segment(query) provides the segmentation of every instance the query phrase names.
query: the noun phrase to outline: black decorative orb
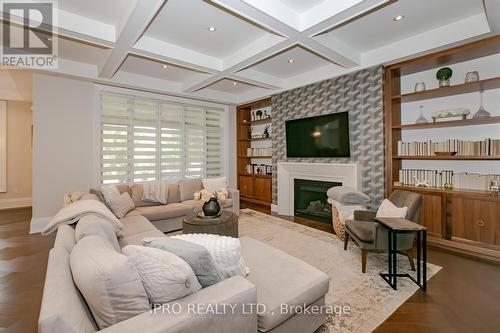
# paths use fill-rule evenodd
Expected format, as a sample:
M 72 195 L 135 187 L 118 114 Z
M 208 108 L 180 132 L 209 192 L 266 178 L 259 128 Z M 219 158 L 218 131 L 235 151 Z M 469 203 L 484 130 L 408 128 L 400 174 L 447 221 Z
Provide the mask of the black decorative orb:
M 215 198 L 211 198 L 208 202 L 204 203 L 202 209 L 205 216 L 214 216 L 218 215 L 220 210 L 220 206 L 218 202 Z

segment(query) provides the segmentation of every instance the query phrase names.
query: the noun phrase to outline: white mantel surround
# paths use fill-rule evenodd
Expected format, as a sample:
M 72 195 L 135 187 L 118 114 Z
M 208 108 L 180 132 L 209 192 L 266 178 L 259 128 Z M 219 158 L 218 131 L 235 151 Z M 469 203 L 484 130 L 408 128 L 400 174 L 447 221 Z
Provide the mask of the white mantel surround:
M 294 215 L 294 179 L 301 179 L 334 182 L 340 182 L 345 186 L 349 186 L 361 190 L 360 185 L 361 178 L 359 174 L 359 168 L 357 164 L 353 163 L 309 163 L 287 162 L 278 162 L 277 171 L 277 208 L 278 214 L 292 216 Z

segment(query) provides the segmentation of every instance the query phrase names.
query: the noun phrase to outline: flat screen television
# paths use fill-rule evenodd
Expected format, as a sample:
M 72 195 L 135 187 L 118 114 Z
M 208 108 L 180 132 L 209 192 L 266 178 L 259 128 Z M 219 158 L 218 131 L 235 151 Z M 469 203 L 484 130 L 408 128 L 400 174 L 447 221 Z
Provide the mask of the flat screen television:
M 342 112 L 333 114 L 286 121 L 286 135 L 287 157 L 350 157 L 349 125 L 348 112 Z

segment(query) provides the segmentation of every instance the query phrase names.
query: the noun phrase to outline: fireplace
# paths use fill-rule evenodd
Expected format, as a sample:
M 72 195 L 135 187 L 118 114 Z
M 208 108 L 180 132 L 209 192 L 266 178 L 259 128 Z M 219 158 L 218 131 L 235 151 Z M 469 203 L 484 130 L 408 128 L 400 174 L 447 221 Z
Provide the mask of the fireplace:
M 326 223 L 331 223 L 331 206 L 327 201 L 327 190 L 332 187 L 343 185 L 339 182 L 320 181 L 316 180 L 300 179 L 295 178 L 294 181 L 294 215 Z

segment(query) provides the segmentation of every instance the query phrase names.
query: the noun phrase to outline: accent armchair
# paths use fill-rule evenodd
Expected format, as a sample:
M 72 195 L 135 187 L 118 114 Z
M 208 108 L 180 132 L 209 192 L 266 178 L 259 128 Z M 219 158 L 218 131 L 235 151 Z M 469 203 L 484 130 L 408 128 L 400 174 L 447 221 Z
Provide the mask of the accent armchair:
M 388 233 L 386 227 L 375 221 L 376 211 L 354 211 L 354 220 L 346 220 L 345 227 L 346 234 L 344 241 L 344 250 L 347 250 L 347 245 L 350 237 L 361 250 L 362 272 L 366 273 L 366 264 L 369 251 L 388 251 Z M 388 198 L 392 203 L 398 207 L 408 207 L 407 213 L 405 218 L 418 224 L 422 202 L 422 196 L 413 192 L 396 190 Z M 399 234 L 397 237 L 397 251 L 407 256 L 409 260 L 412 270 L 415 270 L 412 252 L 413 242 L 414 244 L 415 234 Z

